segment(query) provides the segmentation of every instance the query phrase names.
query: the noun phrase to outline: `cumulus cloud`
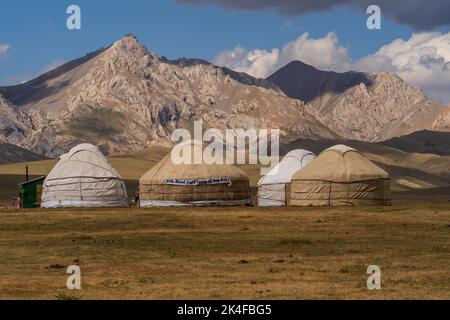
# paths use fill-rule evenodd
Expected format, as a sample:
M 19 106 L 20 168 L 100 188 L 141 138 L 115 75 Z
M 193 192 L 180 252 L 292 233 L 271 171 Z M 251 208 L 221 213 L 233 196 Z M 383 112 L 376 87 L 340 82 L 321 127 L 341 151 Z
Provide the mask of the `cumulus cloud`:
M 224 66 L 239 72 L 244 72 L 258 78 L 264 78 L 271 73 L 278 64 L 279 54 L 279 50 L 275 48 L 271 51 L 267 51 L 258 49 L 248 51 L 238 45 L 232 50 L 223 52 L 214 58 L 213 63 L 219 66 Z
M 237 45 L 233 50 L 220 53 L 213 61 L 216 65 L 225 66 L 236 71 L 247 73 L 255 77 L 261 78 L 265 78 L 283 66 L 294 60 L 298 60 L 324 70 L 346 71 L 351 65 L 351 60 L 347 48 L 339 44 L 339 40 L 335 33 L 330 32 L 324 38 L 315 39 L 311 39 L 308 33 L 304 33 L 295 40 L 284 45 L 283 48 L 275 48 L 269 51 L 259 49 L 247 50 Z
M 246 50 L 239 46 L 230 51 L 222 52 L 214 59 L 214 63 L 220 66 L 225 66 L 237 71 L 245 72 L 256 77 L 265 78 L 283 66 L 294 60 L 299 60 L 320 69 L 342 72 L 352 70 L 368 72 L 392 72 L 397 74 L 406 81 L 419 86 L 432 98 L 440 100 L 446 103 L 450 103 L 450 33 L 444 34 L 436 32 L 415 33 L 407 40 L 398 39 L 382 47 L 378 51 L 359 60 L 353 61 L 346 47 L 339 43 L 337 35 L 331 32 L 322 38 L 314 39 L 310 38 L 308 33 L 304 33 L 297 39 L 288 43 L 282 48 L 275 48 L 269 51 L 260 49 Z
M 0 44 L 0 57 L 6 54 L 7 52 L 11 47 L 11 45 L 7 44 Z
M 317 0 L 313 1 L 309 0 L 176 0 L 179 2 L 197 5 L 202 4 L 216 4 L 229 9 L 258 10 L 271 9 L 286 15 L 301 15 L 309 13 L 330 10 L 337 7 L 348 7 L 365 13 L 369 5 L 376 4 L 380 6 L 383 14 L 402 24 L 408 25 L 417 30 L 430 30 L 437 27 L 450 25 L 450 1 L 446 0 L 430 0 L 425 3 L 421 0 L 398 1 L 386 0 Z
M 431 32 L 414 34 L 407 40 L 398 39 L 389 44 L 382 47 L 377 52 L 362 59 L 354 63 L 354 69 L 363 71 L 374 72 L 394 72 L 408 82 L 418 85 L 427 92 L 429 96 L 446 102 L 450 102 L 450 33 L 444 34 Z

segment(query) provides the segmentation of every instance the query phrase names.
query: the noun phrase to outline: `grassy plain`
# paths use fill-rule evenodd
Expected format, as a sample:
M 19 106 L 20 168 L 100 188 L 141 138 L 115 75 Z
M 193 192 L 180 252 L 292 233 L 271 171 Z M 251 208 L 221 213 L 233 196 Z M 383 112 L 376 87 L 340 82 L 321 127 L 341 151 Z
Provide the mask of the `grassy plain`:
M 393 207 L 353 208 L 254 208 L 112 209 L 0 210 L 0 299 L 421 299 L 450 299 L 450 197 L 448 157 L 402 153 L 398 151 L 365 150 L 366 155 L 391 173 L 394 191 L 393 196 Z M 154 148 L 135 153 L 108 157 L 112 164 L 126 180 L 130 197 L 134 193 L 139 177 L 167 154 L 168 149 Z M 17 184 L 24 181 L 25 165 L 29 166 L 31 177 L 46 175 L 55 164 L 55 160 L 0 165 L 0 208 L 17 195 Z M 73 264 L 80 265 L 82 273 L 82 290 L 75 293 L 66 289 L 66 267 Z M 367 267 L 374 264 L 380 266 L 382 273 L 382 290 L 370 291 L 366 289 Z M 259 166 L 243 166 L 254 188 L 259 178 Z
M 450 202 L 444 199 L 435 202 L 395 203 L 393 207 L 353 208 L 285 208 L 273 209 L 249 208 L 121 209 L 0 210 L 0 299 L 421 299 L 450 299 Z M 82 291 L 75 293 L 66 289 L 66 267 L 73 264 L 80 265 L 82 274 Z M 373 264 L 380 266 L 382 273 L 382 289 L 370 291 L 366 288 L 367 267 Z

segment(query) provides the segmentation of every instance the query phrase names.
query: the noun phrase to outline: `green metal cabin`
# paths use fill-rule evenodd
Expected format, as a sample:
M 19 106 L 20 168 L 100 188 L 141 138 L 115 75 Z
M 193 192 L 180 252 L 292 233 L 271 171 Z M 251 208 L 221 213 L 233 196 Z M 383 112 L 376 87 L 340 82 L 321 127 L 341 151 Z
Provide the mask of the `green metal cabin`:
M 42 192 L 42 188 L 44 181 L 46 177 L 44 176 L 19 184 L 20 204 L 21 208 L 35 208 L 40 207 L 41 198 Z

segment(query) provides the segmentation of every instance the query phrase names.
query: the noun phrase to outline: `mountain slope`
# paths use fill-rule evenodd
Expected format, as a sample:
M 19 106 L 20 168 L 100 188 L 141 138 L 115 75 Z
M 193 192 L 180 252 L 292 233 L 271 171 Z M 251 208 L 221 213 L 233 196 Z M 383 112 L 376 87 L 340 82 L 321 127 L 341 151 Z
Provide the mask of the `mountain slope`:
M 63 110 L 65 101 L 70 93 L 70 88 L 77 80 L 85 75 L 95 62 L 98 55 L 104 51 L 104 49 L 100 49 L 81 58 L 71 61 L 28 82 L 13 86 L 4 87 L 0 87 L 0 92 L 12 103 L 23 110 L 39 110 L 50 116 Z
M 202 120 L 205 128 L 253 128 L 281 128 L 284 135 L 294 135 L 300 137 L 338 137 L 308 111 L 308 107 L 302 101 L 289 98 L 280 91 L 264 87 L 271 84 L 227 71 L 209 64 L 189 61 L 171 61 L 160 59 L 140 44 L 134 36 L 127 36 L 107 49 L 99 52 L 65 72 L 57 72 L 55 76 L 44 76 L 45 86 L 54 85 L 51 90 L 61 89 L 19 105 L 21 109 L 26 110 L 32 117 L 36 130 L 22 141 L 21 145 L 46 156 L 56 156 L 66 151 L 72 146 L 81 142 L 90 142 L 99 145 L 105 153 L 129 152 L 139 150 L 153 144 L 169 144 L 171 132 L 177 128 L 191 129 L 194 120 Z M 43 86 L 36 80 L 33 86 L 24 86 L 22 95 L 26 96 L 29 89 Z M 4 92 L 12 92 L 6 88 Z
M 444 107 L 437 103 L 428 99 L 419 87 L 410 85 L 397 76 L 391 73 L 369 74 L 353 72 L 341 73 L 321 71 L 297 61 L 289 64 L 272 75 L 267 79 L 275 83 L 290 97 L 308 101 L 319 113 L 319 118 L 332 130 L 345 138 L 371 142 L 382 141 L 393 137 L 405 135 L 419 130 L 432 129 L 444 127 L 446 123 L 450 123 L 443 113 Z
M 11 144 L 0 144 L 0 164 L 4 164 L 24 162 L 33 161 L 45 160 L 47 158 L 29 151 L 27 150 Z
M 8 143 L 17 144 L 21 143 L 26 136 L 30 133 L 33 128 L 31 121 L 27 114 L 17 109 L 13 104 L 8 101 L 0 94 L 0 143 Z
M 371 84 L 368 74 L 355 72 L 350 72 L 342 73 L 323 71 L 317 69 L 300 61 L 293 61 L 267 78 L 267 80 L 277 85 L 287 96 L 307 102 L 313 103 L 318 100 L 322 106 L 327 95 L 335 95 L 340 94 L 353 87 L 363 83 L 367 85 Z
M 379 143 L 388 146 L 408 152 L 427 153 L 435 154 L 440 155 L 450 155 L 450 132 L 440 132 L 424 130 L 425 131 L 419 131 L 405 136 L 393 138 Z
M 267 79 L 256 79 L 244 73 L 238 73 L 226 68 L 220 68 L 200 59 L 186 59 L 170 60 L 158 57 L 142 46 L 134 36 L 129 35 L 110 46 L 68 63 L 25 84 L 0 88 L 0 128 L 0 142 L 9 142 L 50 157 L 59 156 L 78 143 L 87 142 L 97 144 L 106 154 L 134 152 L 155 144 L 169 145 L 171 134 L 177 127 L 192 130 L 194 120 L 202 120 L 204 128 L 281 129 L 282 143 L 302 138 L 321 139 L 344 138 L 372 142 L 381 141 L 420 130 L 432 129 L 446 131 L 450 126 L 449 114 L 442 106 L 428 99 L 419 88 L 409 85 L 393 74 L 338 73 L 321 71 L 300 62 L 291 63 Z

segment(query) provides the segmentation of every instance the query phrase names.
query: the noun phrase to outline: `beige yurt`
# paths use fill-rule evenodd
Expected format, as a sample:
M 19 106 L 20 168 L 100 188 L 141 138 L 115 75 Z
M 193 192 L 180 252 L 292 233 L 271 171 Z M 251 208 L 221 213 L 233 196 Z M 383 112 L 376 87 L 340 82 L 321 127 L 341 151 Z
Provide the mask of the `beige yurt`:
M 243 171 L 234 165 L 220 164 L 204 164 L 202 159 L 198 160 L 197 155 L 202 155 L 206 146 L 201 141 L 189 140 L 175 146 L 171 153 L 141 177 L 139 189 L 139 202 L 141 207 L 191 206 L 225 205 L 247 205 L 251 203 L 251 198 L 249 188 L 249 178 Z M 176 155 L 185 154 L 187 160 L 182 163 L 173 160 L 172 154 Z M 191 154 L 186 154 L 188 149 Z
M 258 181 L 258 206 L 285 206 L 287 201 L 286 192 L 290 190 L 289 187 L 293 175 L 304 167 L 315 158 L 315 154 L 307 150 L 297 149 L 298 150 L 293 150 L 286 154 L 280 162 L 262 178 Z
M 126 187 L 124 181 L 96 146 L 89 144 L 82 144 L 73 148 L 66 154 L 62 155 L 57 163 L 46 178 L 43 187 L 42 202 L 41 207 L 46 208 L 71 207 L 128 207 L 128 201 Z
M 335 206 L 384 205 L 390 205 L 390 179 L 389 174 L 370 161 L 354 149 L 343 145 L 337 145 L 324 151 L 314 160 L 301 170 L 294 174 L 291 185 L 291 193 L 289 205 L 296 206 Z

